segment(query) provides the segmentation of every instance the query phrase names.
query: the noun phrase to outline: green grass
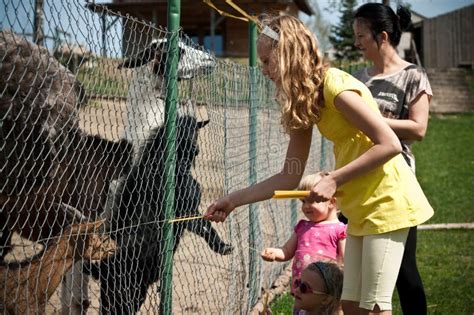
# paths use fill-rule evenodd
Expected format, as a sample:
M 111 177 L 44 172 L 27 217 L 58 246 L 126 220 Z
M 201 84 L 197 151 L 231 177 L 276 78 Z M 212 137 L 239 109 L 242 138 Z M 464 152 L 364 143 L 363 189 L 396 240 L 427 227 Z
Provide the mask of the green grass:
M 418 231 L 417 261 L 420 273 L 424 284 L 428 307 L 428 314 L 433 315 L 455 314 L 458 315 L 469 315 L 473 313 L 473 308 L 474 298 L 472 292 L 474 285 L 474 273 L 473 258 L 471 240 L 474 235 L 473 230 L 433 230 L 431 231 Z M 402 313 L 397 294 L 395 292 L 393 300 L 393 314 L 398 315 Z
M 272 303 L 271 303 L 270 307 L 273 315 L 277 315 L 284 314 L 282 315 L 290 314 L 292 313 L 292 309 L 294 300 L 292 296 L 288 293 L 286 293 L 282 295 Z
M 472 314 L 474 302 L 472 291 L 474 287 L 474 275 L 472 245 L 472 238 L 474 234 L 473 230 L 449 230 L 439 231 L 434 230 L 432 231 L 420 231 L 418 234 L 418 260 L 419 267 L 425 287 L 430 314 Z
M 417 177 L 433 207 L 436 215 L 427 223 L 474 222 L 474 114 L 463 114 L 462 115 L 430 116 L 428 133 L 424 140 L 414 145 L 414 151 L 417 161 Z M 474 284 L 473 251 L 472 240 L 474 236 L 474 230 L 435 230 L 431 231 L 419 231 L 417 257 L 418 265 L 424 284 L 428 302 L 428 314 L 433 315 L 449 314 L 464 315 L 473 314 L 474 304 L 473 288 Z M 271 304 L 271 308 L 274 314 L 291 314 L 293 302 L 292 298 L 289 294 L 285 294 Z M 397 315 L 402 314 L 396 292 L 393 299 L 393 314 Z
M 464 114 L 435 117 L 430 118 L 427 134 L 424 140 L 414 145 L 414 153 L 416 157 L 418 179 L 424 191 L 435 210 L 435 214 L 429 223 L 474 222 L 474 136 L 474 114 Z
M 128 77 L 121 77 L 119 71 L 111 67 L 107 69 L 103 67 L 85 68 L 81 68 L 77 75 L 78 80 L 82 82 L 88 94 L 93 95 L 114 96 L 123 97 L 127 96 L 128 90 Z

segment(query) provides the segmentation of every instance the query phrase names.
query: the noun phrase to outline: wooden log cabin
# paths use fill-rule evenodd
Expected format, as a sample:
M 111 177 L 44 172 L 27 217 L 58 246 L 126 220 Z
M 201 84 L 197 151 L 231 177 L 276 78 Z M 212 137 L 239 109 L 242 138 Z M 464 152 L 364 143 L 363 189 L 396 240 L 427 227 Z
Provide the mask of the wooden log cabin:
M 183 31 L 197 43 L 214 52 L 217 56 L 226 57 L 248 57 L 248 24 L 243 21 L 223 16 L 200 0 L 181 0 L 181 24 Z M 99 13 L 103 12 L 104 7 L 113 12 L 119 12 L 123 15 L 127 14 L 138 19 L 153 23 L 158 26 L 167 27 L 167 0 L 113 0 L 109 3 L 88 3 L 89 9 Z M 283 12 L 297 16 L 300 11 L 310 16 L 314 13 L 307 0 L 236 0 L 235 3 L 249 14 L 257 15 L 266 12 Z M 127 49 L 128 45 L 127 38 L 131 38 L 130 33 L 136 31 L 130 24 L 124 22 L 124 33 L 123 46 L 124 54 L 128 56 Z M 213 0 L 212 3 L 218 8 L 228 13 L 240 16 L 236 11 L 223 0 Z M 103 30 L 107 29 L 105 24 Z

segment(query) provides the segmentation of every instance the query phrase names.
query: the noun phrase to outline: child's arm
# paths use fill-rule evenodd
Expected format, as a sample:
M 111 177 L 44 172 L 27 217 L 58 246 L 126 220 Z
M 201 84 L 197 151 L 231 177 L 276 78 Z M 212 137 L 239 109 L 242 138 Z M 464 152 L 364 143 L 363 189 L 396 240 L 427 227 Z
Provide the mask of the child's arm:
M 287 261 L 293 258 L 296 250 L 297 242 L 297 237 L 296 233 L 293 233 L 286 243 L 282 247 L 274 248 L 265 248 L 261 253 L 261 257 L 266 261 L 278 261 L 280 262 Z
M 344 238 L 345 239 L 340 239 L 338 242 L 338 249 L 337 262 L 342 265 L 344 264 L 345 247 L 346 239 Z

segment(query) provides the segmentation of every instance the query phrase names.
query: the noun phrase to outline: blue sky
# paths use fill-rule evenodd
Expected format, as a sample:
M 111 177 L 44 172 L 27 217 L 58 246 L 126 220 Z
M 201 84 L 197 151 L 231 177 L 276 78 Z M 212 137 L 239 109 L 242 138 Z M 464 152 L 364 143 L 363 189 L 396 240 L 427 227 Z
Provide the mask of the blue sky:
M 54 33 L 54 29 L 48 25 L 54 26 L 58 25 L 70 34 L 70 41 L 77 43 L 95 43 L 96 47 L 88 47 L 98 54 L 100 49 L 99 45 L 100 41 L 100 29 L 98 15 L 82 8 L 86 0 L 70 0 L 66 1 L 54 0 L 45 0 L 45 13 L 46 17 L 45 26 L 45 32 L 50 36 Z M 32 28 L 34 0 L 0 0 L 3 3 L 0 6 L 0 27 L 5 28 L 13 28 L 18 32 L 31 33 Z M 426 17 L 430 18 L 436 16 L 470 5 L 474 4 L 474 0 L 405 0 L 404 3 L 409 3 L 414 11 Z M 110 33 L 114 35 L 107 38 L 108 55 L 120 55 L 120 31 L 121 33 L 120 23 L 116 23 Z M 325 19 L 332 24 L 337 24 L 339 15 L 336 10 L 328 11 L 330 0 L 317 0 L 317 1 Z M 96 0 L 96 3 L 111 2 L 113 0 Z M 47 44 L 51 49 L 52 43 L 50 39 Z M 392 0 L 393 8 L 398 1 Z M 368 1 L 359 0 L 360 4 Z M 239 0 L 234 1 L 239 4 Z
M 428 18 L 434 17 L 445 13 L 450 12 L 463 7 L 474 4 L 474 0 L 407 0 L 402 2 L 411 5 L 412 10 Z M 332 24 L 337 24 L 339 15 L 339 13 L 332 10 L 328 13 L 328 8 L 331 8 L 329 0 L 317 0 L 319 6 L 322 11 L 323 9 L 323 15 L 326 20 Z M 367 2 L 382 2 L 380 1 L 362 1 L 358 0 L 359 4 Z M 391 1 L 393 8 L 397 2 L 396 0 Z
M 412 10 L 428 18 L 440 15 L 463 7 L 474 4 L 474 0 L 414 0 L 410 1 L 405 1 L 411 4 Z
M 101 49 L 101 27 L 99 15 L 84 8 L 86 0 L 69 0 L 65 1 L 55 0 L 44 0 L 44 32 L 47 37 L 45 44 L 49 49 L 53 48 L 54 42 L 51 38 L 56 34 L 56 27 L 68 35 L 61 35 L 61 39 L 65 39 L 69 42 L 77 44 L 84 44 L 98 55 Z M 34 6 L 35 0 L 0 0 L 0 28 L 4 28 L 13 29 L 16 33 L 25 34 L 30 40 L 33 28 Z M 111 56 L 117 56 L 121 55 L 121 28 L 120 23 L 116 23 L 111 26 L 109 34 L 106 39 L 107 43 L 107 53 Z M 109 24 L 115 18 L 111 17 L 106 17 Z

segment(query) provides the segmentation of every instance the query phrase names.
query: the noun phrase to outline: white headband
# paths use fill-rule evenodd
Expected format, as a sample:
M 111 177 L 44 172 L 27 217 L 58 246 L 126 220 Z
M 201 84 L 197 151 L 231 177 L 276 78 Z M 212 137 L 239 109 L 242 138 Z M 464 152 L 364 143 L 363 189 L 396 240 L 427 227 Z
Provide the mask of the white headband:
M 269 27 L 268 26 L 264 26 L 263 31 L 262 29 L 261 34 L 263 34 L 267 36 L 276 41 L 279 41 L 279 34 Z

